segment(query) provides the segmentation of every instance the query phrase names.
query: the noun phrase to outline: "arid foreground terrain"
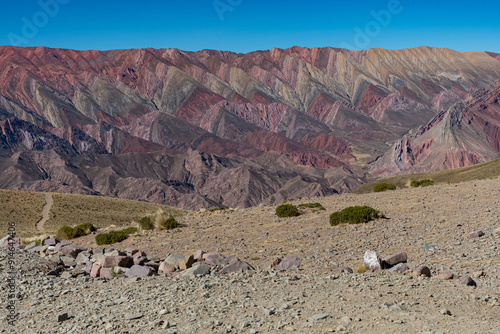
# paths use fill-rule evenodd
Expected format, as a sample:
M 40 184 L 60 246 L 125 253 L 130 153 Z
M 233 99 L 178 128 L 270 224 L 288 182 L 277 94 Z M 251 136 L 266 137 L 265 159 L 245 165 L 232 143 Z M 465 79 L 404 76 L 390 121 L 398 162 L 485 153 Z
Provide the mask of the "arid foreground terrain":
M 170 254 L 189 256 L 199 249 L 236 256 L 257 269 L 243 273 L 223 274 L 214 268 L 204 276 L 184 275 L 180 270 L 176 277 L 167 277 L 163 274 L 146 277 L 91 278 L 87 275 L 54 277 L 44 274 L 54 267 L 54 256 L 43 256 L 23 251 L 15 252 L 15 265 L 20 274 L 16 281 L 16 290 L 25 296 L 15 304 L 19 315 L 14 329 L 18 333 L 311 333 L 339 332 L 354 333 L 500 333 L 500 251 L 500 179 L 496 179 L 361 195 L 350 194 L 297 201 L 293 204 L 319 201 L 327 210 L 313 213 L 309 208 L 296 218 L 277 219 L 274 206 L 265 206 L 239 210 L 189 215 L 178 218 L 188 226 L 176 231 L 158 231 L 139 234 L 111 247 L 118 249 L 136 248 L 147 253 L 149 259 L 163 260 Z M 407 252 L 410 271 L 403 273 L 393 273 L 386 271 L 355 273 L 338 273 L 335 269 L 348 266 L 356 272 L 366 250 L 376 250 L 382 258 L 393 253 Z M 383 212 L 387 218 L 360 225 L 329 226 L 328 219 L 330 213 L 351 205 L 369 205 Z M 291 270 L 265 269 L 273 260 L 287 255 L 300 257 L 300 268 Z M 2 303 L 7 300 L 7 250 L 1 249 Z M 477 286 L 466 286 L 457 279 L 443 279 L 445 273 L 452 273 L 458 278 L 471 277 Z M 94 248 L 92 235 L 73 240 L 71 244 Z M 420 264 L 429 267 L 433 277 L 420 277 L 413 272 Z M 2 311 L 0 333 L 10 333 L 6 311 Z M 483 237 L 471 238 L 470 233 L 479 230 L 485 232 Z

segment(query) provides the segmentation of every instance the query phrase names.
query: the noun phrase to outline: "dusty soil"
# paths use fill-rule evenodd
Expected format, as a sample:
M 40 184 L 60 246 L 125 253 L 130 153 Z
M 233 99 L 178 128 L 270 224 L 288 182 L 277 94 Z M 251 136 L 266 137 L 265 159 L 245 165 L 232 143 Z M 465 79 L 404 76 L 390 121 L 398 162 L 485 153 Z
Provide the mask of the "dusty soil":
M 314 213 L 308 208 L 300 217 L 283 219 L 275 216 L 275 207 L 266 206 L 234 211 L 195 214 L 178 219 L 188 226 L 176 231 L 157 231 L 133 237 L 113 247 L 122 249 L 132 246 L 145 251 L 149 257 L 165 258 L 169 253 L 188 255 L 199 249 L 237 256 L 258 268 L 255 273 L 223 275 L 217 273 L 195 278 L 152 277 L 141 280 L 121 278 L 109 280 L 87 278 L 67 279 L 46 277 L 37 273 L 34 268 L 46 260 L 21 252 L 16 255 L 20 266 L 26 270 L 17 287 L 27 296 L 17 304 L 20 315 L 16 327 L 18 333 L 145 333 L 154 332 L 177 333 L 320 333 L 336 331 L 357 333 L 499 333 L 498 324 L 500 317 L 500 236 L 493 231 L 500 226 L 500 179 L 359 195 L 349 194 L 317 199 L 304 199 L 295 203 L 320 202 L 327 210 Z M 368 249 L 377 251 L 382 256 L 401 251 L 408 253 L 408 266 L 412 269 L 422 264 L 430 267 L 433 278 L 416 277 L 411 270 L 405 274 L 382 272 L 355 274 L 333 274 L 335 268 L 346 266 L 356 269 L 362 262 L 363 253 Z M 329 213 L 353 205 L 368 205 L 382 211 L 387 218 L 361 225 L 346 225 L 331 227 L 328 223 Z M 301 269 L 286 272 L 264 270 L 272 260 L 282 255 L 296 255 L 302 259 Z M 445 271 L 460 276 L 472 276 L 478 287 L 464 286 L 456 280 L 445 280 L 435 277 Z M 476 239 L 469 239 L 469 233 L 481 229 L 486 235 Z M 78 240 L 80 245 L 92 246 L 93 235 Z M 70 319 L 58 323 L 57 314 L 68 312 Z M 425 250 L 424 245 L 438 245 L 436 250 Z M 6 319 L 2 314 L 2 328 L 7 328 Z
M 42 218 L 38 223 L 37 221 L 36 228 L 37 230 L 42 232 L 44 231 L 43 227 L 45 222 L 49 219 L 49 214 L 53 203 L 52 199 L 52 195 L 49 193 L 45 192 L 43 193 L 46 203 L 43 208 L 42 213 Z

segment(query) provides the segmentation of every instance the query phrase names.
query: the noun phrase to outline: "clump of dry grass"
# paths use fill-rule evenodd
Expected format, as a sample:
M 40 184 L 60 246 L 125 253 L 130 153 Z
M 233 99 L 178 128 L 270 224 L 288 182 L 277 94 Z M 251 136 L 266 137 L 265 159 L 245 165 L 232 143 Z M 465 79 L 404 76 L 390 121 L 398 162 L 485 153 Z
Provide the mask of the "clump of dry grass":
M 139 221 L 139 224 L 142 230 L 151 230 L 155 229 L 166 230 L 170 230 L 182 227 L 186 225 L 184 225 L 177 222 L 172 214 L 171 210 L 166 211 L 162 208 L 160 208 L 153 214 L 142 217 Z

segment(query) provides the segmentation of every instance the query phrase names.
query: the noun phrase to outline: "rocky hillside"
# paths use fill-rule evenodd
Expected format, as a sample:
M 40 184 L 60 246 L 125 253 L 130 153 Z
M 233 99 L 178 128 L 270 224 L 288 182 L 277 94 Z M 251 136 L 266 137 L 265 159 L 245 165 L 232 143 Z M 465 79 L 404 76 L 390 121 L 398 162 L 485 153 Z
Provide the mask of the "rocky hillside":
M 442 170 L 468 166 L 500 157 L 500 82 L 487 89 L 479 90 L 471 95 L 464 101 L 456 104 L 445 111 L 440 113 L 425 126 L 421 126 L 418 130 L 395 143 L 392 149 L 387 152 L 382 158 L 373 165 L 374 174 L 390 175 L 399 172 L 423 172 L 433 170 Z
M 365 181 L 367 164 L 386 152 L 394 142 L 413 129 L 426 123 L 454 104 L 500 79 L 500 63 L 494 54 L 482 52 L 461 53 L 451 50 L 424 47 L 394 51 L 379 49 L 357 51 L 329 48 L 305 48 L 275 49 L 244 54 L 209 50 L 187 52 L 175 49 L 138 49 L 105 51 L 80 51 L 44 48 L 19 48 L 7 46 L 0 48 L 0 164 L 2 188 L 96 194 L 144 200 L 188 208 L 219 206 L 248 206 L 263 202 L 272 203 L 291 197 L 323 195 L 350 190 Z
M 245 209 L 198 213 L 177 218 L 187 226 L 174 230 L 157 230 L 140 232 L 119 243 L 97 247 L 94 234 L 62 242 L 44 238 L 43 245 L 21 245 L 13 240 L 12 247 L 23 248 L 12 252 L 0 246 L 0 277 L 5 285 L 0 291 L 1 298 L 14 306 L 0 316 L 0 328 L 14 329 L 20 333 L 93 333 L 106 332 L 151 333 L 318 333 L 499 333 L 500 303 L 500 271 L 498 253 L 500 238 L 500 178 L 451 185 L 447 184 L 360 195 L 348 194 L 319 198 L 326 210 L 301 209 L 300 217 L 276 218 L 274 206 L 262 206 Z M 328 217 L 332 212 L 354 205 L 371 205 L 387 217 L 363 224 L 330 226 Z M 395 265 L 387 270 L 365 271 L 362 265 L 367 250 L 376 251 L 386 265 Z M 14 323 L 10 325 L 10 314 L 17 314 Z M 306 203 L 313 199 L 303 199 L 293 204 Z M 12 279 L 11 272 L 23 273 Z

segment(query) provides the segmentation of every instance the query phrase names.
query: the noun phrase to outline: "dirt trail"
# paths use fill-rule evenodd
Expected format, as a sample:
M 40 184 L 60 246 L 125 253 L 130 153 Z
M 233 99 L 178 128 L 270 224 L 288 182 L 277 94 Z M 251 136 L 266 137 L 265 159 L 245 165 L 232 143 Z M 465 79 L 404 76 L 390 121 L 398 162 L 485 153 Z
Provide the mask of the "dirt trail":
M 44 207 L 43 206 L 42 214 L 42 218 L 36 225 L 37 230 L 39 231 L 43 231 L 43 227 L 44 223 L 48 220 L 49 216 L 49 213 L 53 203 L 51 194 L 46 192 L 43 193 L 46 203 Z

